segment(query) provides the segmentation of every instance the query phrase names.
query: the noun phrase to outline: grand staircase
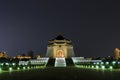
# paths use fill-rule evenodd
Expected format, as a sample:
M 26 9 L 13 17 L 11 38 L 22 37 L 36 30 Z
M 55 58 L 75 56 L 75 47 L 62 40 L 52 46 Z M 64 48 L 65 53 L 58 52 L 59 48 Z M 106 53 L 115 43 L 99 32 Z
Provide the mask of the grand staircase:
M 56 59 L 50 58 L 52 59 L 49 59 L 47 64 L 46 67 L 65 67 L 74 66 L 74 64 L 72 58 L 54 58 Z
M 66 63 L 65 58 L 56 58 L 55 61 L 55 65 L 53 66 L 58 67 L 66 67 Z

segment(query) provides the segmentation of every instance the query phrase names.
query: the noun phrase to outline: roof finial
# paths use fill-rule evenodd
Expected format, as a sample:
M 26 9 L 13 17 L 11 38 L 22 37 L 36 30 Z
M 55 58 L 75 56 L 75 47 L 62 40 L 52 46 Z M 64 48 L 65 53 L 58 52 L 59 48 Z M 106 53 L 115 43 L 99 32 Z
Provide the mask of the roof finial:
M 61 31 L 60 33 L 59 31 L 58 35 L 62 35 Z

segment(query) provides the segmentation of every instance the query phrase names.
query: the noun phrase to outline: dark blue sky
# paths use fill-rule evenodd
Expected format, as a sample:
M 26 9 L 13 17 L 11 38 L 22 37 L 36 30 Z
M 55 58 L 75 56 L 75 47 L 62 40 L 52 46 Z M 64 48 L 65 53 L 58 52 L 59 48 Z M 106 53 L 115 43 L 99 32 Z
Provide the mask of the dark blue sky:
M 15 56 L 19 54 L 20 53 L 26 53 L 30 50 L 34 50 L 35 54 L 40 53 L 44 56 L 46 53 L 47 46 L 48 40 L 49 40 L 57 36 L 58 33 L 62 33 L 65 37 L 72 40 L 74 45 L 75 53 L 78 56 L 94 57 L 103 56 L 113 55 L 114 49 L 116 47 L 120 48 L 120 7 L 119 2 L 110 0 L 99 1 L 83 0 L 82 1 L 78 0 L 79 1 L 71 0 L 42 0 L 2 0 L 4 1 L 0 1 L 0 51 L 4 51 L 8 53 L 9 56 Z

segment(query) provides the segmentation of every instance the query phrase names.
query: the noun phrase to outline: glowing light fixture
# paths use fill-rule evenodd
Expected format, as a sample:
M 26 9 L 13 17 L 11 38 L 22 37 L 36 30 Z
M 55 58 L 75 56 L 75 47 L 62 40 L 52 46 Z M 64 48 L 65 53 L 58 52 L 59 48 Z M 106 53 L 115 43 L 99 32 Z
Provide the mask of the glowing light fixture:
M 110 65 L 109 69 L 113 69 L 112 65 L 111 67 Z
M 96 63 L 99 64 L 99 62 Z
M 12 63 L 13 67 L 15 64 L 16 63 Z
M 100 68 L 98 67 L 100 66 L 96 66 L 96 69 Z
M 116 64 L 115 60 L 114 62 L 113 60 L 112 64 Z
M 117 63 L 120 64 L 120 62 Z
M 94 66 L 91 67 L 94 68 Z
M 0 64 L 3 66 L 3 63 Z
M 5 65 L 10 65 L 7 63 L 5 63 Z
M 18 70 L 20 70 L 19 66 L 17 69 Z
M 104 62 L 101 62 L 101 64 L 104 64 Z
M 109 64 L 109 62 L 106 62 L 106 64 Z
M 12 71 L 12 67 L 11 68 L 10 66 L 9 71 Z
M 105 66 L 100 67 L 103 69 L 105 69 Z
M 30 69 L 29 65 L 27 68 Z
M 23 67 L 24 70 L 27 68 Z
M 95 62 L 92 64 L 97 64 Z

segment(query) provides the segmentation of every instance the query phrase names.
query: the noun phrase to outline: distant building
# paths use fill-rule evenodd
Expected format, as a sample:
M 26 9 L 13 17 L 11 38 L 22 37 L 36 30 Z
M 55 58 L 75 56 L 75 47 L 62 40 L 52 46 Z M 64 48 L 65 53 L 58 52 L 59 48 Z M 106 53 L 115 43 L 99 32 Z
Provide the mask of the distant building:
M 15 57 L 12 58 L 24 59 L 32 59 L 30 58 L 32 57 L 23 55 L 19 55 Z
M 0 52 L 0 58 L 4 57 L 2 58 L 8 58 L 8 56 L 6 52 Z
M 50 40 L 49 43 L 47 47 L 47 52 L 46 57 L 55 58 L 70 58 L 75 56 L 72 43 L 71 40 L 69 40 L 65 38 L 61 35 L 59 35 L 54 39 Z
M 39 54 L 37 55 L 36 56 L 37 59 L 41 58 L 41 55 Z
M 117 61 L 120 57 L 120 49 L 119 48 L 115 48 L 114 52 L 115 54 L 115 58 Z

